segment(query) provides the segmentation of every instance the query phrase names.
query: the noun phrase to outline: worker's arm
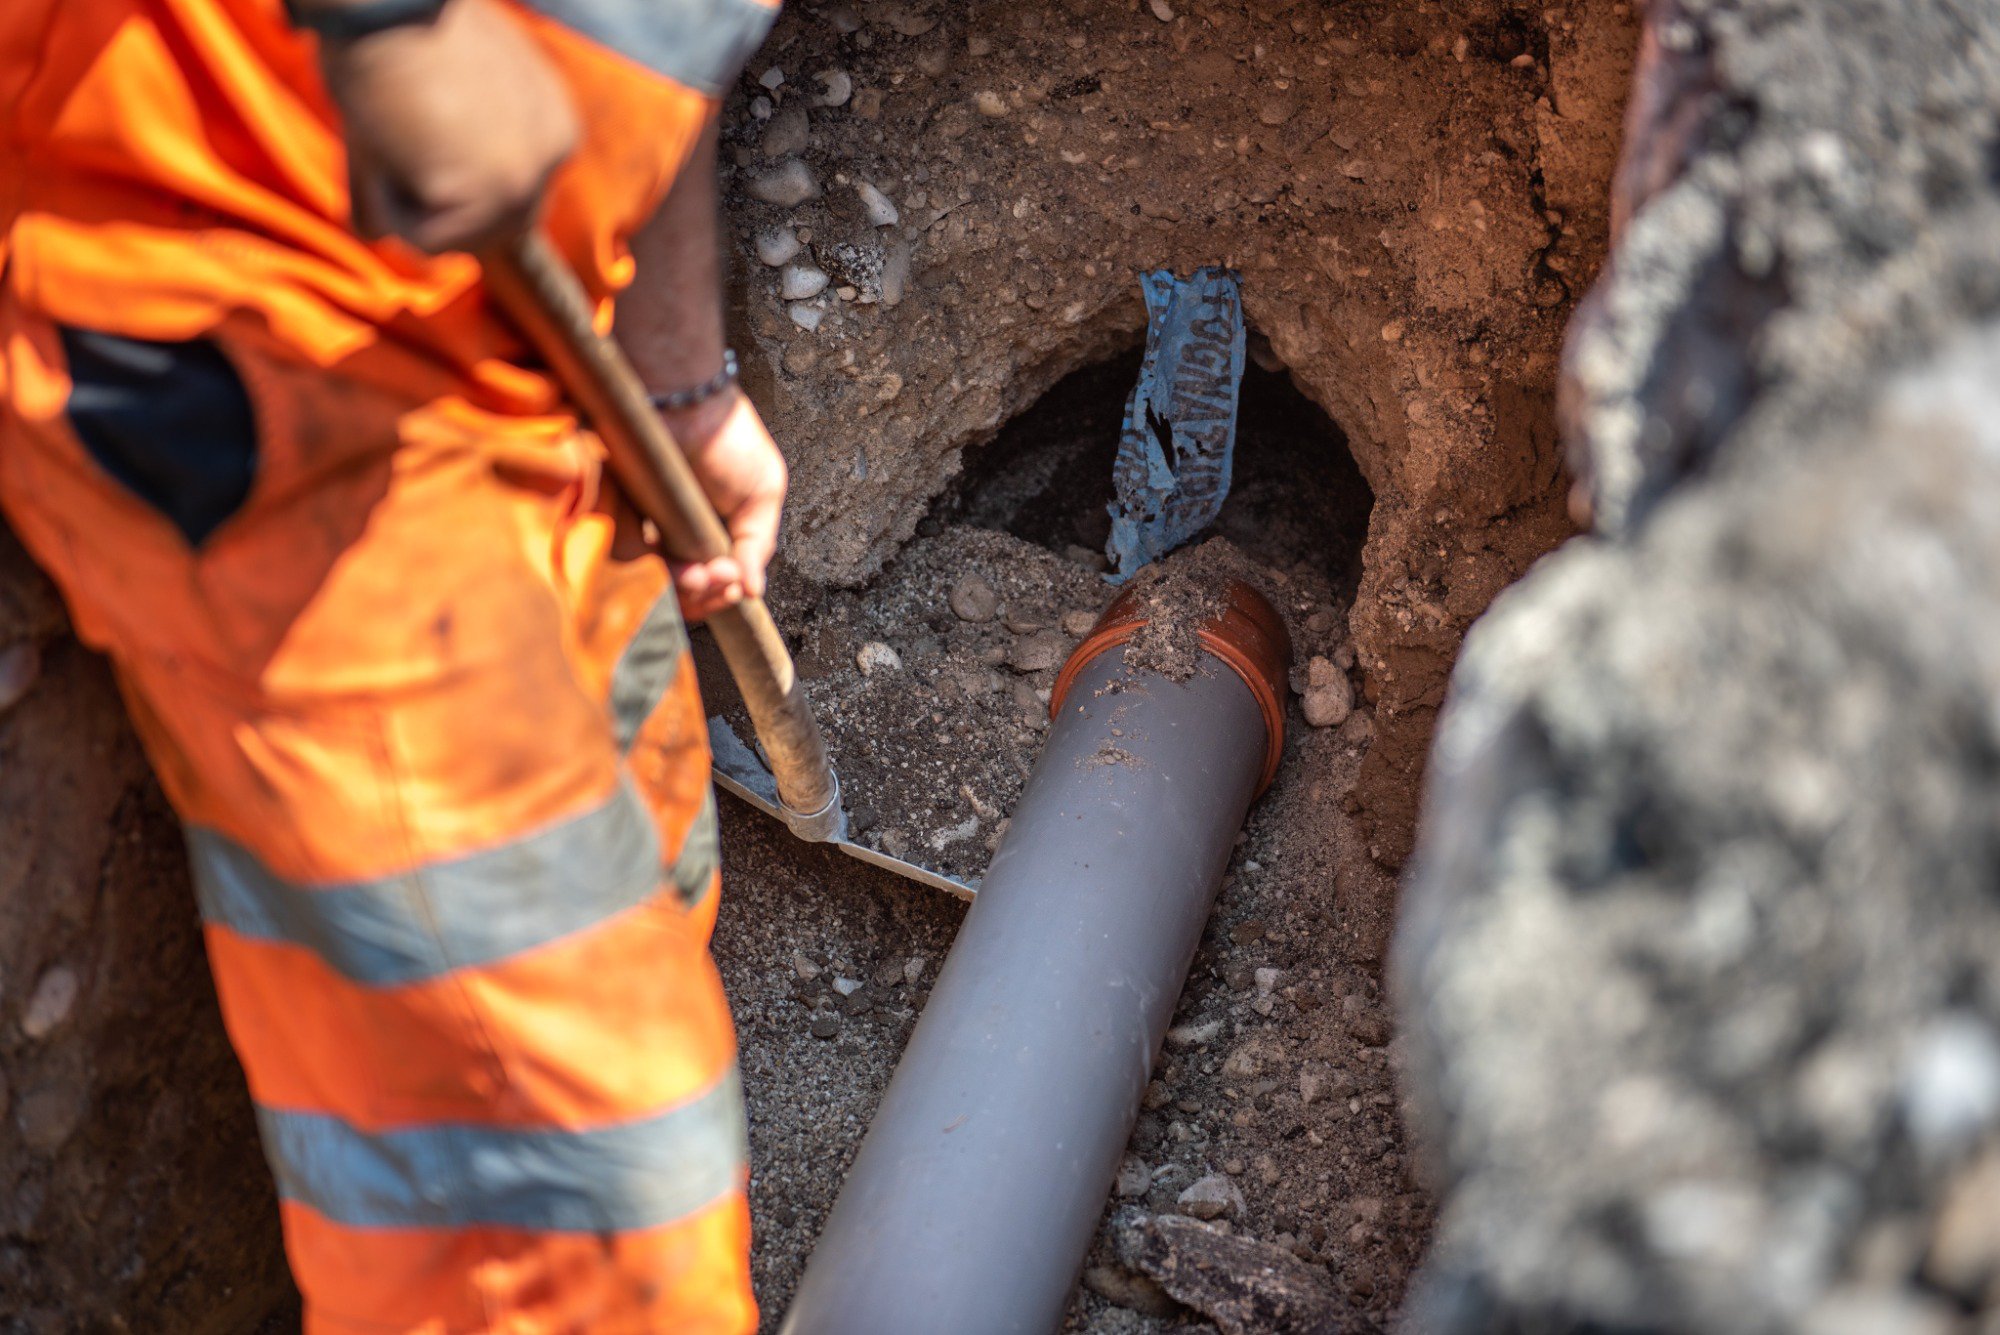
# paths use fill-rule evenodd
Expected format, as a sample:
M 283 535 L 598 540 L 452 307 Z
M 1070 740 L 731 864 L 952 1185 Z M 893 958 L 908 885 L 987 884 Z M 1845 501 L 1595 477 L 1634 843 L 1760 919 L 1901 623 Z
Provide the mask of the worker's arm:
M 448 0 L 434 15 L 350 39 L 328 36 L 319 43 L 324 78 L 341 115 L 349 154 L 355 228 L 367 236 L 398 235 L 429 252 L 473 251 L 516 230 L 531 218 L 548 177 L 572 151 L 579 133 L 576 113 L 559 75 L 516 20 L 495 0 Z M 343 10 L 368 11 L 380 0 L 290 0 L 294 19 L 310 25 L 316 16 Z
M 638 279 L 617 303 L 615 333 L 646 385 L 656 393 L 669 394 L 707 383 L 722 369 L 725 346 L 716 151 L 718 125 L 712 115 L 697 145 L 659 210 L 632 240 Z M 753 405 L 732 380 L 721 391 L 685 409 L 663 413 L 664 422 L 682 448 L 732 536 L 732 556 L 709 562 L 674 566 L 674 578 L 685 615 L 696 619 L 739 599 L 763 594 L 765 568 L 773 554 L 787 479 L 785 463 Z

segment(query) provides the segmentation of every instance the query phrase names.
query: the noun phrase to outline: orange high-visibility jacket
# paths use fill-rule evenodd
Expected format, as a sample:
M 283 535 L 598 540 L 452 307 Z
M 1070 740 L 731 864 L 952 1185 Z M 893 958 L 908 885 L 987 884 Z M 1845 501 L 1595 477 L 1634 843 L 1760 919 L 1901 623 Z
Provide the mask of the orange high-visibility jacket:
M 674 596 L 604 475 L 601 450 L 485 299 L 476 262 L 357 241 L 348 224 L 344 151 L 308 38 L 287 26 L 278 0 L 5 0 L 0 28 L 0 509 L 67 596 L 79 634 L 109 654 L 162 783 L 184 819 L 217 986 L 279 1187 L 288 1250 L 313 1332 L 672 1332 L 750 1330 L 742 1114 L 728 1013 L 706 947 L 715 911 L 716 842 L 701 711 Z M 516 9 L 567 78 L 585 120 L 585 143 L 553 184 L 546 226 L 591 290 L 607 300 L 633 276 L 624 240 L 657 206 L 720 92 L 771 20 L 763 0 L 550 0 Z

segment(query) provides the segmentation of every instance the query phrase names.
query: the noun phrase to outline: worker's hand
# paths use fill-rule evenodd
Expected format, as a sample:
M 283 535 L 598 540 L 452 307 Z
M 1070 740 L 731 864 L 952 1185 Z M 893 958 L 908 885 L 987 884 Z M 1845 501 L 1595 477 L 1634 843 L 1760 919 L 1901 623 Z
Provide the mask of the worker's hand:
M 732 384 L 725 392 L 690 409 L 663 417 L 727 528 L 732 541 L 732 555 L 702 563 L 673 563 L 672 572 L 684 617 L 692 622 L 748 597 L 763 596 L 766 568 L 774 552 L 787 485 L 786 462 L 747 396 Z
M 403 25 L 351 41 L 324 40 L 321 55 L 326 82 L 346 124 L 355 229 L 367 237 L 395 235 L 428 252 L 476 251 L 519 230 L 531 222 L 547 180 L 574 148 L 580 130 L 577 115 L 562 79 L 515 18 L 495 0 L 450 0 L 434 23 Z

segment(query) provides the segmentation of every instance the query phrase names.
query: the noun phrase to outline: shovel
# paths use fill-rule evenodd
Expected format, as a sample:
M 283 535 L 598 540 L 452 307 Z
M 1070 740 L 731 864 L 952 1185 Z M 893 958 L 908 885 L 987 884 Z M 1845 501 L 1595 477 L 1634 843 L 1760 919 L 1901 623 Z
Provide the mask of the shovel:
M 637 510 L 657 525 L 667 550 L 682 560 L 705 561 L 730 553 L 727 530 L 652 404 L 637 374 L 617 344 L 596 330 L 590 301 L 573 272 L 536 228 L 482 256 L 487 288 L 548 364 L 605 443 L 613 473 Z M 922 884 L 970 900 L 977 887 L 850 841 L 838 778 L 789 653 L 763 599 L 750 597 L 705 619 L 741 693 L 767 765 L 718 715 L 708 719 L 716 782 L 809 842 L 830 844 L 851 856 Z

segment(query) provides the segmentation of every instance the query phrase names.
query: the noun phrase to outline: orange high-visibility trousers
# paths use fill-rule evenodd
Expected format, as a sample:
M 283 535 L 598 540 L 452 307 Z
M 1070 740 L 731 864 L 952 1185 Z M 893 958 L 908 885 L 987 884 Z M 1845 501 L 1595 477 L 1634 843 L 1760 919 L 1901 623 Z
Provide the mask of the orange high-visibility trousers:
M 161 783 L 185 821 L 210 959 L 279 1190 L 286 1246 L 316 1334 L 749 1331 L 744 1119 L 730 1019 L 706 945 L 717 906 L 717 843 L 702 711 L 670 583 L 605 474 L 602 452 L 483 300 L 475 264 L 363 246 L 344 230 L 344 166 L 305 44 L 282 25 L 275 0 L 25 0 L 0 13 L 0 94 L 13 136 L 0 149 L 0 509 L 64 592 L 80 635 L 109 654 Z M 554 238 L 601 298 L 630 278 L 622 238 L 655 207 L 713 99 L 524 12 L 570 79 L 586 114 L 586 146 L 557 182 L 548 220 Z

